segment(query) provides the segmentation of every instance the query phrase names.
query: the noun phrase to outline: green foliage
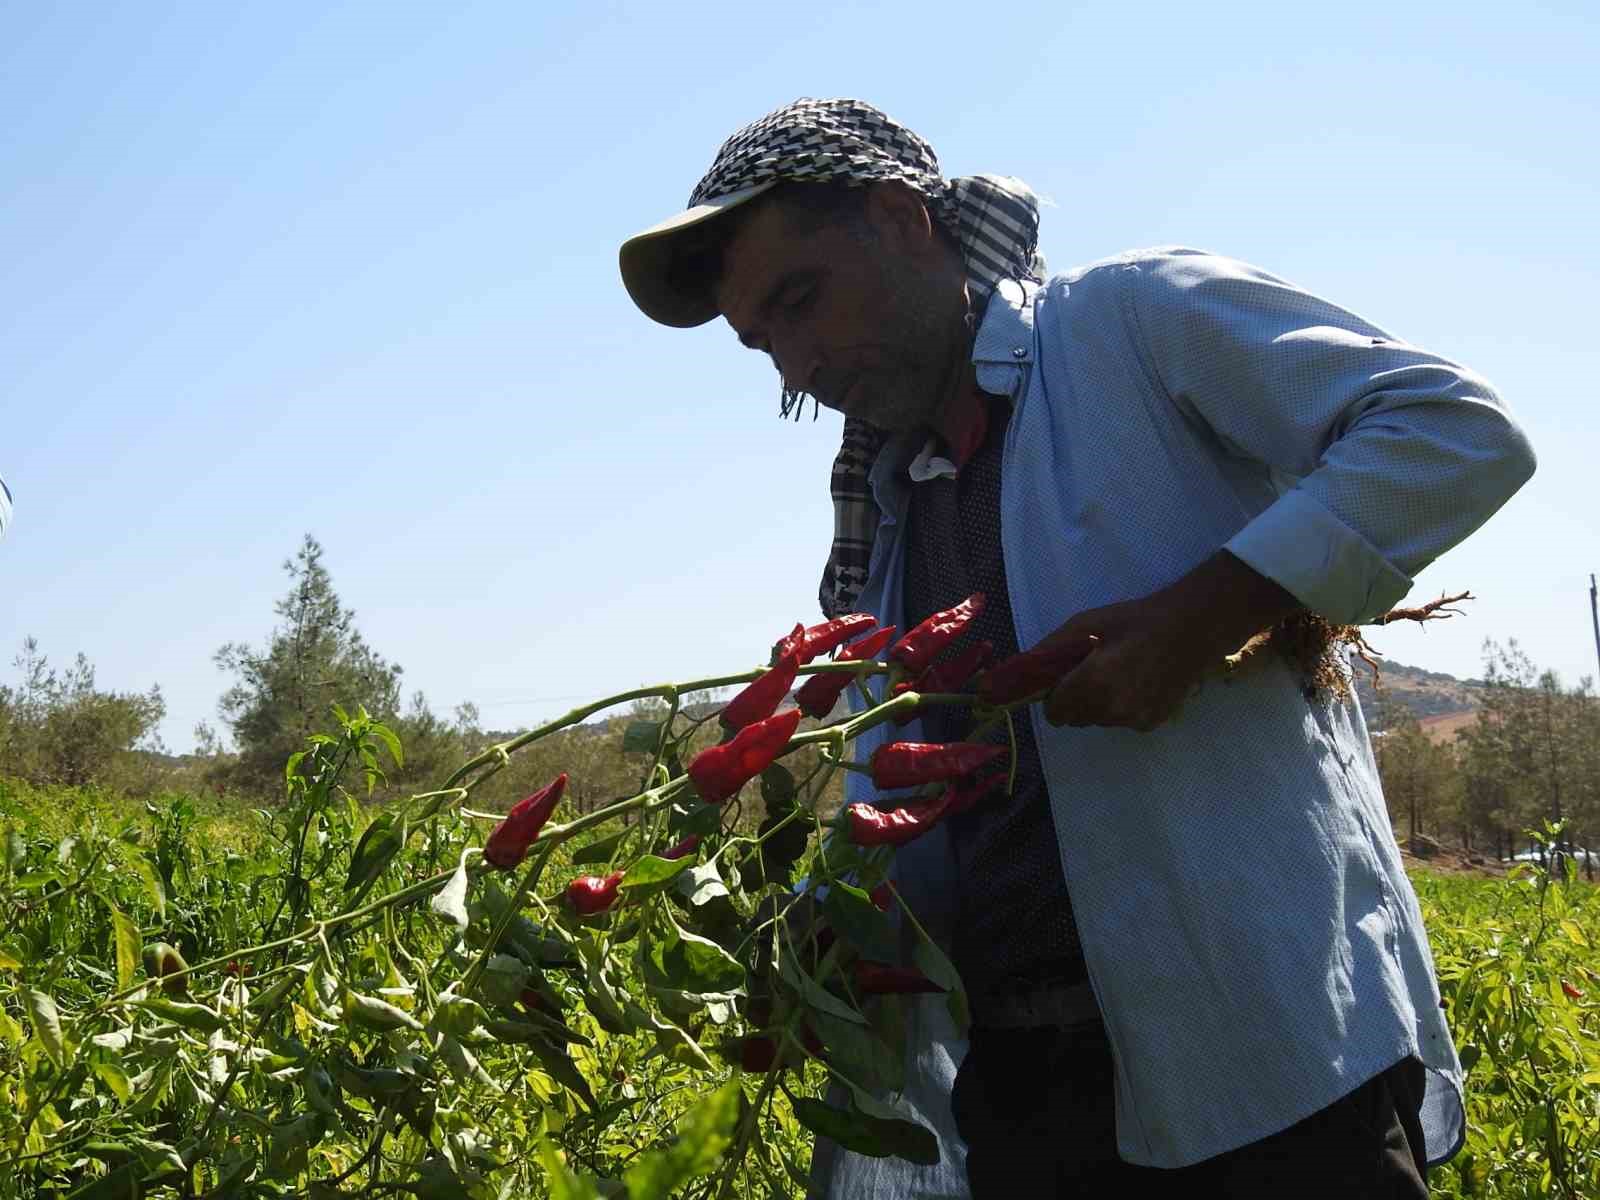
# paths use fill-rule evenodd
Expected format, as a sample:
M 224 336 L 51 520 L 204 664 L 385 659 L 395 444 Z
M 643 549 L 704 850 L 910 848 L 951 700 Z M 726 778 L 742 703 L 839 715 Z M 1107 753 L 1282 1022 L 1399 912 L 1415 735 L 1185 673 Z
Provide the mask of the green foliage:
M 1446 1009 L 1468 1077 L 1467 1145 L 1455 1159 L 1435 1171 L 1434 1190 L 1441 1194 L 1495 1198 L 1550 1196 L 1575 1198 L 1600 1196 L 1600 974 L 1594 967 L 1594 946 L 1600 943 L 1600 894 L 1592 887 L 1553 876 L 1537 868 L 1522 867 L 1505 883 L 1419 874 L 1415 881 L 1435 955 Z
M 1510 831 L 1548 821 L 1562 822 L 1580 844 L 1587 844 L 1591 831 L 1600 830 L 1600 706 L 1587 679 L 1574 688 L 1566 688 L 1552 671 L 1540 672 L 1513 641 L 1503 648 L 1492 642 L 1485 644 L 1485 678 L 1478 720 L 1462 737 L 1462 771 L 1469 822 L 1494 831 L 1509 845 Z
M 17 686 L 0 686 L 0 775 L 25 780 L 37 786 L 62 785 L 74 788 L 93 783 L 134 790 L 147 780 L 135 748 L 160 746 L 153 733 L 166 712 L 159 685 L 144 694 L 106 692 L 96 686 L 94 669 L 81 653 L 65 674 L 51 668 L 33 638 L 26 639 L 14 663 L 22 679 Z
M 1516 831 L 1548 821 L 1562 822 L 1572 844 L 1593 846 L 1600 841 L 1600 704 L 1588 679 L 1568 688 L 1553 672 L 1539 670 L 1513 641 L 1503 647 L 1491 641 L 1485 643 L 1484 679 L 1473 690 L 1478 710 L 1453 743 L 1429 738 L 1408 706 L 1387 700 L 1380 682 L 1378 711 L 1369 715 L 1380 731 L 1374 735 L 1374 747 L 1393 824 L 1414 840 L 1421 832 L 1437 837 L 1453 831 L 1463 844 L 1503 859 L 1530 845 Z
M 334 704 L 351 711 L 361 707 L 387 721 L 399 710 L 399 667 L 386 662 L 364 640 L 354 624 L 355 613 L 344 606 L 334 590 L 320 544 L 308 533 L 295 557 L 282 565 L 292 584 L 274 609 L 283 623 L 274 629 L 264 650 L 236 642 L 225 644 L 214 655 L 217 666 L 235 677 L 218 706 L 239 750 L 230 782 L 243 790 L 267 795 L 282 776 L 282 764 L 314 733 L 328 734 L 334 727 L 328 716 Z
M 0 1196 L 209 1196 L 621 1197 L 795 1195 L 804 1189 L 811 1130 L 865 1154 L 934 1162 L 938 1142 L 893 1104 L 907 1069 L 899 998 L 862 999 L 851 986 L 857 959 L 892 960 L 909 940 L 915 965 L 943 989 L 957 1026 L 967 1021 L 966 995 L 950 961 L 898 902 L 886 915 L 871 900 L 889 853 L 826 838 L 841 797 L 840 759 L 850 739 L 905 707 L 896 700 L 821 733 L 810 723 L 782 757 L 724 806 L 701 803 L 682 767 L 720 734 L 709 694 L 665 684 L 595 703 L 525 734 L 484 734 L 470 708 L 445 725 L 420 698 L 398 712 L 398 673 L 362 643 L 307 538 L 268 650 L 226 647 L 219 657 L 238 677 L 223 706 L 241 743 L 234 778 L 270 803 L 248 811 L 220 797 L 148 792 L 137 801 L 98 785 L 0 776 Z M 1587 964 L 1600 930 L 1591 890 L 1531 869 L 1507 884 L 1418 879 L 1448 1005 L 1470 1070 L 1468 1148 L 1437 1176 L 1443 1193 L 1502 1197 L 1600 1195 L 1596 976 Z M 1574 819 L 1589 819 L 1593 703 L 1552 680 L 1514 677 L 1461 757 L 1434 751 L 1414 726 L 1396 721 L 1379 751 L 1391 800 L 1419 826 L 1500 789 L 1496 822 L 1559 797 Z M 564 771 L 572 777 L 558 811 L 515 874 L 492 871 L 480 851 L 494 813 Z M 95 711 L 92 675 L 84 663 L 70 681 L 0 693 L 13 748 L 20 712 Z M 561 900 L 568 878 L 587 873 L 621 877 L 616 906 L 581 919 Z M 701 840 L 685 858 L 662 855 L 692 832 Z M 596 722 L 597 713 L 632 699 L 633 711 Z
M 639 908 L 585 924 L 563 916 L 540 879 L 564 879 L 593 845 L 622 867 L 669 839 L 665 809 L 610 836 L 602 822 L 530 862 L 520 903 L 480 869 L 473 828 L 422 801 L 389 808 L 406 840 L 374 870 L 379 898 L 352 920 L 347 880 L 373 813 L 358 805 L 363 743 L 389 767 L 387 741 L 360 712 L 297 762 L 288 804 L 255 814 L 249 827 L 219 805 L 179 796 L 148 804 L 88 790 L 0 786 L 0 1196 L 356 1195 L 371 1187 L 419 1196 L 650 1196 L 711 1194 L 732 1176 L 736 1194 L 799 1195 L 814 1130 L 861 1152 L 928 1162 L 932 1136 L 885 1109 L 876 1091 L 903 1069 L 876 1013 L 863 1018 L 839 984 L 840 947 L 819 958 L 803 923 L 774 921 L 785 892 L 760 885 L 760 847 L 725 829 L 699 861 L 733 889 L 692 905 L 688 870 L 670 888 L 641 890 Z M 1527 867 L 1508 881 L 1416 875 L 1452 1026 L 1469 1070 L 1467 1146 L 1435 1174 L 1435 1195 L 1501 1197 L 1600 1195 L 1600 892 Z M 849 1099 L 836 1108 L 813 1096 L 825 1077 L 815 1062 L 784 1074 L 741 1076 L 721 1064 L 722 1050 L 759 1031 L 788 1043 L 802 1018 L 820 1034 Z M 841 943 L 877 944 L 876 913 L 861 891 L 838 884 L 821 911 L 838 915 Z M 138 943 L 169 943 L 189 965 L 183 992 L 168 992 L 129 957 Z M 461 882 L 465 930 L 427 905 L 452 880 Z M 942 957 L 924 948 L 917 960 L 932 977 L 957 983 Z
M 763 840 L 798 829 L 815 836 L 835 769 L 812 744 L 792 747 L 783 803 L 762 811 L 700 803 L 679 765 L 715 736 L 714 708 L 689 717 L 674 703 L 657 718 L 657 737 L 624 750 L 622 726 L 585 730 L 580 719 L 484 751 L 442 786 L 374 806 L 409 758 L 394 730 L 363 708 L 332 707 L 332 732 L 313 730 L 277 771 L 281 800 L 241 818 L 183 796 L 135 804 L 98 792 L 0 784 L 5 872 L 0 877 L 0 1197 L 195 1194 L 214 1196 L 409 1194 L 419 1196 L 628 1195 L 796 1194 L 810 1148 L 779 1078 L 819 1088 L 823 1068 L 795 1054 L 784 1072 L 742 1076 L 726 1051 L 757 1033 L 793 1044 L 813 996 L 853 1022 L 839 1054 L 868 1082 L 898 1081 L 903 1047 L 874 1043 L 846 982 L 853 953 L 844 942 L 819 960 L 812 931 L 783 918 L 814 900 L 764 879 Z M 609 758 L 615 794 L 561 809 L 516 876 L 491 871 L 478 850 L 486 829 L 470 806 L 538 744 Z M 559 900 L 566 877 L 598 868 L 623 875 L 616 911 L 579 920 Z M 888 1124 L 883 1144 L 922 1154 L 914 1128 Z M 693 830 L 703 838 L 695 854 L 672 860 L 658 853 Z M 875 883 L 886 861 L 855 860 Z M 831 880 L 819 854 L 809 864 L 819 885 Z M 750 1010 L 757 982 L 766 1007 Z

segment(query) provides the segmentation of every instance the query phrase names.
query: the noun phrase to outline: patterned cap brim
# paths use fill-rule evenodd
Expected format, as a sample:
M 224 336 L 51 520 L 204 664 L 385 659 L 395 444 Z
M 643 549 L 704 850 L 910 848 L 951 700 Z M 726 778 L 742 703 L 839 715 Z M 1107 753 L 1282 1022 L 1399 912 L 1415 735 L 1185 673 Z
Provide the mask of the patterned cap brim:
M 671 269 L 678 238 L 686 231 L 717 217 L 776 186 L 777 180 L 768 180 L 695 205 L 627 239 L 619 250 L 619 264 L 625 287 L 636 305 L 651 319 L 668 326 L 680 328 L 696 327 L 715 318 L 719 311 L 707 288 L 674 281 Z

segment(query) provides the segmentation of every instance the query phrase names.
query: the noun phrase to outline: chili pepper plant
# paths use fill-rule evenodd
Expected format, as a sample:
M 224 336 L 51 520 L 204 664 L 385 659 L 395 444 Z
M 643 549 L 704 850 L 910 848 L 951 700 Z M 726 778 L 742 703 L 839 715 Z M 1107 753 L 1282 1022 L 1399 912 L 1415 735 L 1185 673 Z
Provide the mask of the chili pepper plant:
M 107 828 L 92 822 L 55 842 L 24 825 L 5 830 L 0 879 L 0 1197 L 344 1197 L 404 1194 L 434 1198 L 777 1195 L 804 1191 L 806 1129 L 863 1154 L 936 1162 L 938 1140 L 894 1103 L 905 1079 L 905 1006 L 941 995 L 959 1026 L 967 1020 L 962 981 L 890 881 L 892 849 L 1014 786 L 1014 754 L 978 739 L 1003 727 L 1093 647 L 1045 645 L 984 670 L 989 649 L 964 642 L 984 597 L 976 595 L 903 634 L 859 614 L 784 635 L 759 669 L 611 695 L 484 750 L 431 790 L 381 807 L 360 804 L 404 753 L 395 733 L 366 713 L 335 709 L 338 733 L 317 733 L 285 765 L 283 804 L 258 814 L 266 834 L 253 853 L 196 858 L 181 803 Z M 616 706 L 654 703 L 660 715 L 628 725 L 620 752 L 642 768 L 633 787 L 591 811 L 575 812 L 573 764 L 502 813 L 480 810 L 476 797 L 525 750 Z M 939 746 L 892 740 L 858 764 L 851 743 L 928 705 L 968 705 L 975 715 L 972 742 Z M 864 771 L 894 800 L 827 813 L 820 800 L 840 771 Z M 725 705 L 690 708 L 687 696 L 736 687 Z M 1397 615 L 1430 620 L 1461 596 Z M 853 714 L 832 719 L 841 694 L 855 688 Z M 1559 994 L 1578 1004 L 1575 969 Z
M 481 752 L 432 790 L 374 810 L 358 802 L 404 754 L 396 735 L 365 712 L 336 711 L 338 734 L 316 734 L 285 766 L 285 803 L 261 814 L 271 835 L 252 863 L 234 854 L 218 880 L 187 877 L 146 847 L 141 824 L 89 829 L 51 849 L 19 828 L 8 831 L 0 928 L 0 1196 L 352 1196 L 402 1193 L 430 1197 L 792 1194 L 805 1186 L 802 1126 L 861 1153 L 937 1162 L 937 1139 L 894 1104 L 905 1077 L 904 1007 L 915 993 L 941 993 L 959 1022 L 966 1018 L 961 980 L 888 880 L 892 848 L 1006 783 L 1005 748 L 895 744 L 880 751 L 876 768 L 853 763 L 854 739 L 929 704 L 979 705 L 974 694 L 908 688 L 957 637 L 981 597 L 901 638 L 862 614 L 785 635 L 759 670 L 639 689 L 602 699 Z M 662 717 L 629 725 L 622 748 L 645 763 L 634 790 L 582 815 L 564 810 L 570 775 L 561 773 L 502 814 L 475 808 L 475 793 L 532 744 L 639 699 L 659 702 Z M 825 817 L 818 803 L 837 771 L 874 770 L 901 789 L 893 837 L 876 836 L 857 813 Z M 812 717 L 827 717 L 844 688 L 856 687 L 863 701 L 852 716 L 805 728 L 789 693 L 798 685 Z M 712 711 L 689 711 L 683 698 L 713 688 L 739 691 Z M 982 706 L 990 729 L 1009 721 L 1010 708 Z M 765 815 L 756 829 L 736 814 L 759 803 Z M 819 1098 L 830 1081 L 843 1106 Z

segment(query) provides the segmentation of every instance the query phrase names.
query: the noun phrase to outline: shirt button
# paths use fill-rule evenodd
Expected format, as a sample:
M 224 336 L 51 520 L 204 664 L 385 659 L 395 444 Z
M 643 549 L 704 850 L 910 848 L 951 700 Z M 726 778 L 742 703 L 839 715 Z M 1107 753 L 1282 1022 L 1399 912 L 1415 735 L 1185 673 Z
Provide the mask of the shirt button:
M 1019 358 L 1024 358 L 1027 353 L 1026 348 L 1018 346 L 1013 348 L 1012 352 L 1014 357 Z

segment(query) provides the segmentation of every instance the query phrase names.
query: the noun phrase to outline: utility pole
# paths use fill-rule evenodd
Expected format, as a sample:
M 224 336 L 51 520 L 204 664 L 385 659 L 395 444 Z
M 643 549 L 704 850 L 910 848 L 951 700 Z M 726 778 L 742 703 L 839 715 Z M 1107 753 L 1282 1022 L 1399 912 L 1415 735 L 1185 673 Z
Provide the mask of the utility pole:
M 1594 624 L 1594 632 L 1596 645 L 1597 663 L 1600 663 L 1600 601 L 1597 601 L 1597 590 L 1595 573 L 1591 573 L 1591 586 L 1590 591 L 1592 620 Z M 1600 682 L 1600 676 L 1597 676 L 1597 682 Z

